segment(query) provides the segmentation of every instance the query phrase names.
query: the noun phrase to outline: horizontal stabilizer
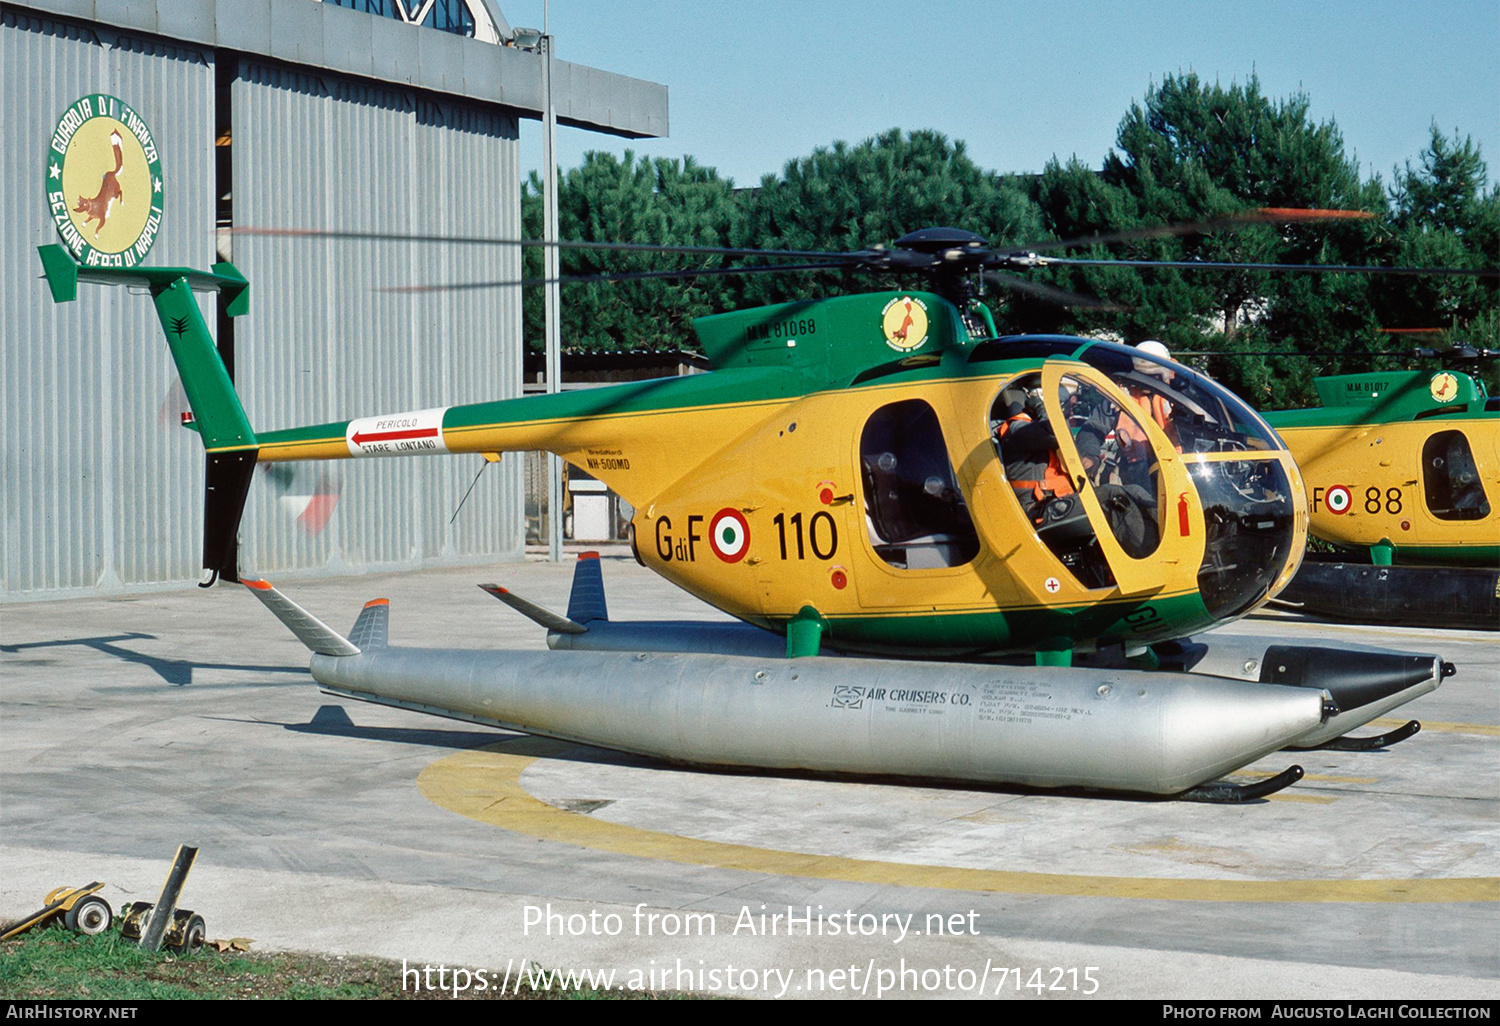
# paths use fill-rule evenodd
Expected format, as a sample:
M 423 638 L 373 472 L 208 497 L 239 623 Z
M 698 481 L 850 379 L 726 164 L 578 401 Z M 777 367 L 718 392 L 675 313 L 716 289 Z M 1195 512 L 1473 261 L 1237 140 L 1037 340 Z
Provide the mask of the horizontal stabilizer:
M 360 649 L 275 589 L 269 582 L 245 579 L 241 582 L 314 653 L 331 656 L 354 656 L 360 654 Z
M 381 598 L 372 600 L 365 605 L 351 630 L 349 641 L 361 651 L 386 647 L 388 643 L 389 611 L 389 600 Z
M 581 634 L 586 632 L 587 628 L 581 624 L 529 601 L 496 584 L 480 584 L 483 590 L 505 604 L 552 632 L 568 634 Z
M 248 280 L 229 262 L 216 263 L 210 273 L 184 267 L 97 268 L 80 265 L 65 248 L 55 244 L 38 246 L 39 255 L 54 301 L 60 303 L 76 300 L 78 282 L 146 287 L 154 292 L 182 279 L 192 291 L 218 291 L 225 295 L 227 316 L 242 316 L 248 309 Z

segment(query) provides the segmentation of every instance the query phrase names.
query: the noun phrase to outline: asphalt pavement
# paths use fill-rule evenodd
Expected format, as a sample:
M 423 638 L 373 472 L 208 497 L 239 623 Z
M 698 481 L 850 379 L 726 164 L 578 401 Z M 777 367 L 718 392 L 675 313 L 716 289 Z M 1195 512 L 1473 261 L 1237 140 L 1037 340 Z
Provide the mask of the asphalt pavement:
M 616 987 L 778 997 L 1495 998 L 1500 995 L 1500 649 L 1494 633 L 1337 626 L 1271 613 L 1226 629 L 1308 643 L 1359 644 L 1441 654 L 1459 674 L 1383 722 L 1423 721 L 1418 736 L 1382 752 L 1278 752 L 1235 777 L 1249 781 L 1300 762 L 1307 778 L 1267 800 L 1229 806 L 696 769 L 321 695 L 306 672 L 307 652 L 241 587 L 220 587 L 0 606 L 0 918 L 20 917 L 53 887 L 102 879 L 111 904 L 154 899 L 178 843 L 201 848 L 181 902 L 205 916 L 210 937 L 253 937 L 255 947 L 383 956 L 407 964 L 406 985 L 511 987 L 523 967 L 583 971 Z M 339 630 L 373 597 L 390 598 L 392 644 L 545 649 L 543 631 L 474 587 L 492 580 L 558 611 L 566 608 L 571 566 L 538 562 L 275 584 Z M 611 613 L 617 619 L 726 618 L 616 553 L 603 560 Z

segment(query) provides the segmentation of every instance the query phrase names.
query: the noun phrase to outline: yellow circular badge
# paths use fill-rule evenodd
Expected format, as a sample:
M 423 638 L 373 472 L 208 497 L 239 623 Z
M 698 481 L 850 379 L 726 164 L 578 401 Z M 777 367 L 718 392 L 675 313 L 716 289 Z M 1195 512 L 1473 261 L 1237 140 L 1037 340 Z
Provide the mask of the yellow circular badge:
M 85 266 L 130 267 L 138 263 L 150 249 L 160 228 L 163 200 L 163 185 L 159 154 L 153 135 L 141 116 L 120 99 L 100 93 L 80 98 L 65 111 L 55 127 L 48 152 L 46 190 L 50 212 L 65 247 Z
M 883 310 L 883 330 L 888 346 L 900 352 L 910 352 L 921 346 L 927 338 L 928 322 L 926 307 L 921 300 L 907 295 L 890 301 Z
M 1442 403 L 1449 402 L 1457 396 L 1459 389 L 1458 381 L 1452 373 L 1446 372 L 1440 372 L 1431 379 L 1430 386 L 1430 394 L 1435 401 Z

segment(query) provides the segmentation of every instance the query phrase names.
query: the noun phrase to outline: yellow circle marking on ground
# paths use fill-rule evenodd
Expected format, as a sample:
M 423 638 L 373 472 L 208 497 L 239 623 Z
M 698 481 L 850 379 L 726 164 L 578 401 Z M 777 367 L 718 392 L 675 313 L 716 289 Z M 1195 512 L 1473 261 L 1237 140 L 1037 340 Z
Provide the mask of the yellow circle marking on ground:
M 1090 876 L 990 870 L 911 864 L 803 853 L 698 839 L 619 824 L 564 810 L 534 798 L 521 786 L 521 774 L 535 759 L 555 756 L 576 746 L 540 738 L 529 738 L 451 754 L 428 766 L 418 777 L 418 788 L 428 800 L 449 811 L 525 835 L 606 852 L 663 861 L 777 875 L 939 889 L 1070 896 L 1237 902 L 1376 902 L 1416 903 L 1500 901 L 1500 878 L 1372 880 L 1291 880 L 1261 881 Z

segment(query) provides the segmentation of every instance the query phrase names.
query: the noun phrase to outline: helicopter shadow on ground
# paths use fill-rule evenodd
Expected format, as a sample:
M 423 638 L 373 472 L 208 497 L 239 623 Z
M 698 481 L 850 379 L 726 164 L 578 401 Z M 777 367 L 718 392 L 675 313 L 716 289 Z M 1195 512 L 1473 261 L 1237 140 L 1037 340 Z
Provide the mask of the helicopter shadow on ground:
M 1500 629 L 1500 624 L 1472 623 L 1452 618 L 1442 619 L 1436 616 L 1423 618 L 1398 616 L 1386 617 L 1370 617 L 1357 621 L 1307 610 L 1296 604 L 1273 598 L 1263 606 L 1245 616 L 1242 622 L 1273 624 L 1277 623 L 1302 624 L 1334 628 L 1354 625 L 1369 628 L 1410 633 L 1415 644 L 1422 638 L 1430 638 L 1432 630 L 1454 632 L 1461 637 L 1474 636 L 1475 640 L 1484 640 L 1486 631 L 1491 635 Z
M 228 670 L 262 674 L 294 674 L 304 676 L 308 673 L 306 666 L 292 665 L 261 665 L 205 662 L 152 656 L 118 644 L 129 641 L 156 641 L 157 636 L 139 632 L 85 638 L 34 642 L 11 645 L 0 645 L 0 653 L 12 655 L 27 651 L 82 646 L 122 661 L 148 667 L 170 686 L 181 687 L 192 685 L 194 670 Z M 283 686 L 294 682 L 249 682 L 242 684 L 198 684 L 198 688 L 229 688 Z M 141 685 L 119 685 L 106 688 L 112 690 L 137 688 Z M 31 662 L 26 660 L 13 662 L 7 660 L 7 665 L 16 666 Z

